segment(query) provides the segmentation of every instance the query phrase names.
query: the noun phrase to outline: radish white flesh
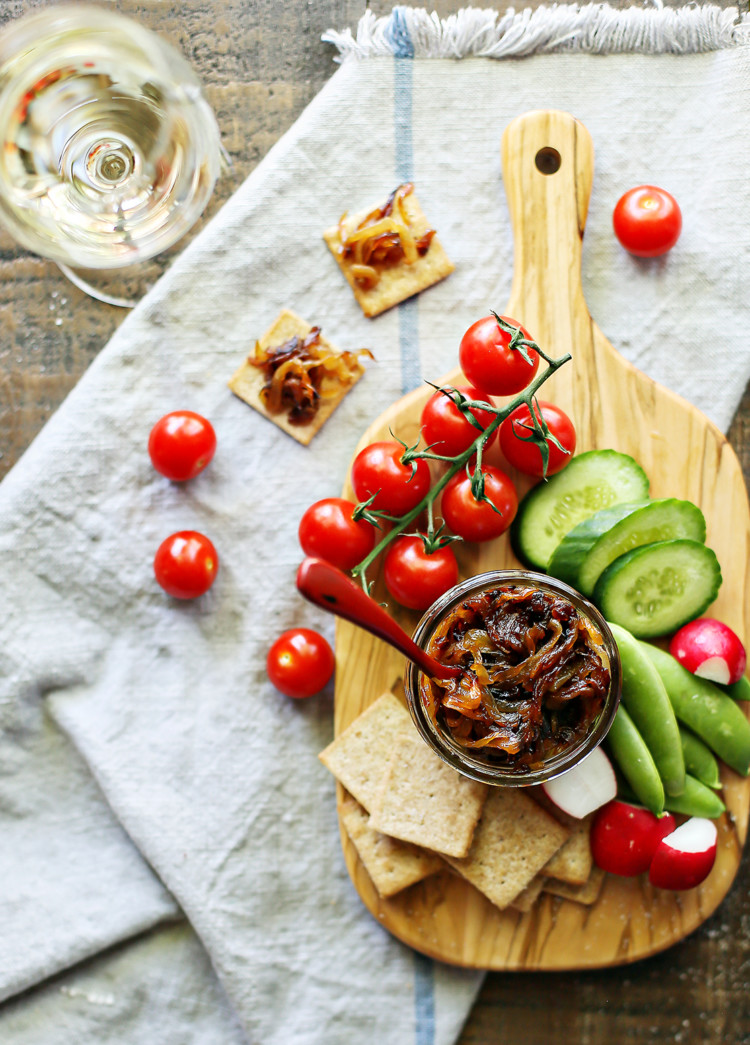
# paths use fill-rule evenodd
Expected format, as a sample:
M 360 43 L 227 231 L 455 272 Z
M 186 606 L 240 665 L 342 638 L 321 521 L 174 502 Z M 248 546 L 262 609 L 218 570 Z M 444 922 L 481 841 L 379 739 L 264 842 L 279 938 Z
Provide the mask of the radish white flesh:
M 552 802 L 565 812 L 579 820 L 616 797 L 617 783 L 614 771 L 608 757 L 601 748 L 596 748 L 575 766 L 556 777 L 542 784 L 542 788 Z
M 717 849 L 717 829 L 713 822 L 704 818 L 693 817 L 664 838 L 656 849 L 649 871 L 650 882 L 660 888 L 674 890 L 690 889 L 700 884 L 707 876 L 714 865 Z
M 669 651 L 682 666 L 696 675 L 722 685 L 732 684 L 740 679 L 744 673 L 746 665 L 746 651 L 741 641 L 734 631 L 722 622 L 712 618 L 700 618 L 685 625 L 676 632 L 669 645 Z

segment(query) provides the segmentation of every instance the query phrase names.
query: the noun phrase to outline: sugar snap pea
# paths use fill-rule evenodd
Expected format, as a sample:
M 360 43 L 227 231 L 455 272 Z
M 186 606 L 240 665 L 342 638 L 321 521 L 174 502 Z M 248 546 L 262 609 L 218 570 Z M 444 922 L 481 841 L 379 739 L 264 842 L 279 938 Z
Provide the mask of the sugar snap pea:
M 717 788 L 721 787 L 718 764 L 712 752 L 702 740 L 689 730 L 680 725 L 679 731 L 687 773 L 691 775 L 710 788 Z
M 690 816 L 705 817 L 711 819 L 718 818 L 725 811 L 726 807 L 716 792 L 691 775 L 687 773 L 685 790 L 678 796 L 667 796 L 665 800 L 665 808 L 670 811 Z
M 742 676 L 736 683 L 723 686 L 722 690 L 735 700 L 746 701 L 750 701 L 750 679 L 746 676 Z
M 685 763 L 676 716 L 660 675 L 638 641 L 628 630 L 614 623 L 609 624 L 619 649 L 622 672 L 622 700 L 634 724 L 647 746 L 655 762 L 667 794 L 680 795 L 685 787 Z
M 648 748 L 624 706 L 620 703 L 607 736 L 607 745 L 621 772 L 638 800 L 652 812 L 657 815 L 663 812 L 665 798 L 663 785 L 656 765 Z
M 720 759 L 743 776 L 747 776 L 750 769 L 750 723 L 735 701 L 711 682 L 694 675 L 681 666 L 671 655 L 658 648 L 646 643 L 641 644 L 662 678 L 678 719 L 696 733 Z

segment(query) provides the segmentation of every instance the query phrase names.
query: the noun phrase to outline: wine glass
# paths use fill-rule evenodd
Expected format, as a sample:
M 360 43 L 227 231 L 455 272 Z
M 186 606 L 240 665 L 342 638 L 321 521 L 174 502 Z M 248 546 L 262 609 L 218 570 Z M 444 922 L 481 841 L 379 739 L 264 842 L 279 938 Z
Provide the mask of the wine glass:
M 122 14 L 82 3 L 51 6 L 6 24 L 0 34 L 0 219 L 21 245 L 58 263 L 63 272 L 85 291 L 109 303 L 132 307 L 135 301 L 109 294 L 106 277 L 115 270 L 120 273 L 174 246 L 198 219 L 210 197 L 219 171 L 222 152 L 216 120 L 202 93 L 198 79 L 185 59 L 159 36 Z

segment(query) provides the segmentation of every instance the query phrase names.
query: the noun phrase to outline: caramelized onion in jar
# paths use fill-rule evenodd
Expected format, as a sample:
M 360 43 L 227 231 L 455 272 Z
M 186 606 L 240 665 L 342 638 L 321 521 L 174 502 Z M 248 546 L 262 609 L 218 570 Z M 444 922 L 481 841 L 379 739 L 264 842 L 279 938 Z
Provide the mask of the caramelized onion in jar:
M 448 732 L 460 747 L 480 753 L 490 763 L 523 773 L 536 770 L 585 738 L 601 715 L 610 689 L 610 663 L 601 631 L 570 600 L 559 594 L 530 585 L 499 585 L 472 594 L 450 609 L 431 634 L 426 649 L 441 662 L 462 666 L 465 670 L 457 679 L 439 680 L 420 675 L 420 701 L 435 728 Z
M 321 342 L 321 329 L 314 326 L 304 338 L 295 336 L 280 345 L 265 350 L 257 342 L 254 355 L 249 356 L 248 362 L 262 370 L 266 382 L 260 393 L 261 400 L 268 411 L 274 414 L 287 410 L 289 422 L 300 426 L 309 423 L 315 415 L 322 399 L 339 394 L 341 387 L 350 385 L 358 369 L 358 357 L 364 354 L 372 358 L 372 354 L 366 348 L 355 352 L 331 352 Z

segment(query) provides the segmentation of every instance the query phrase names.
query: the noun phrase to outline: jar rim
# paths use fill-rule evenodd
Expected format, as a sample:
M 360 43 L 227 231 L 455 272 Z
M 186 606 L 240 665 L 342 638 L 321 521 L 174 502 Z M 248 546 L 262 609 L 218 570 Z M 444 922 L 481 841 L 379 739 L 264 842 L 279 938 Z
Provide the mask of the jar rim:
M 566 583 L 548 575 L 518 568 L 490 571 L 468 578 L 453 587 L 431 605 L 417 624 L 411 638 L 424 649 L 436 628 L 452 608 L 475 592 L 502 585 L 532 586 L 552 592 L 567 599 L 582 615 L 590 620 L 601 634 L 609 663 L 610 681 L 604 705 L 591 729 L 576 743 L 565 749 L 536 769 L 495 766 L 486 762 L 452 739 L 447 732 L 437 729 L 426 712 L 421 699 L 419 681 L 422 671 L 416 664 L 408 661 L 404 680 L 407 703 L 413 722 L 425 742 L 449 765 L 463 775 L 490 785 L 520 787 L 540 784 L 562 774 L 581 761 L 602 742 L 610 728 L 619 704 L 621 692 L 621 665 L 617 644 L 605 618 L 593 603 Z

